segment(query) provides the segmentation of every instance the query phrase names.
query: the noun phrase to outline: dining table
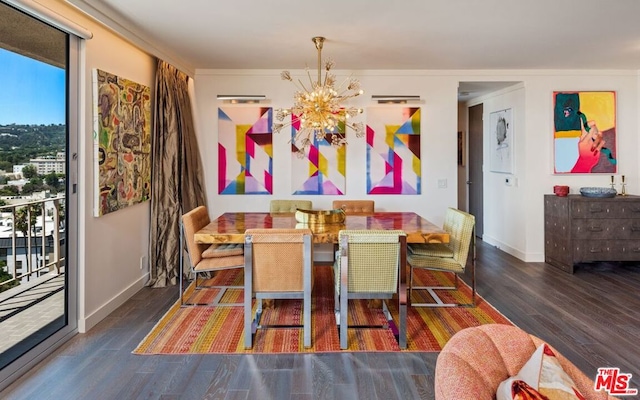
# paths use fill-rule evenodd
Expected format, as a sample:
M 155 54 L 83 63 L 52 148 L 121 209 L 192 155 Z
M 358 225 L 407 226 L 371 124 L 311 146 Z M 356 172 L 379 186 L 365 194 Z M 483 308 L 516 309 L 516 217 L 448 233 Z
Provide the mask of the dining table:
M 449 243 L 449 233 L 414 212 L 377 212 L 366 214 L 346 214 L 343 222 L 337 223 L 312 224 L 299 222 L 294 213 L 242 212 L 228 212 L 222 214 L 194 234 L 196 242 L 206 244 L 239 243 L 245 243 L 245 230 L 250 229 L 277 229 L 308 228 L 313 232 L 313 244 L 338 244 L 340 230 L 379 230 L 400 230 L 406 232 L 406 237 L 401 237 L 400 267 L 398 273 L 398 305 L 400 325 L 398 332 L 398 340 L 401 348 L 406 348 L 406 320 L 407 312 L 406 307 L 411 304 L 409 293 L 410 289 L 407 283 L 407 243 Z
M 369 230 L 373 229 L 394 230 L 401 230 L 406 232 L 406 243 L 449 243 L 449 234 L 443 229 L 414 212 L 376 212 L 368 214 L 346 214 L 344 222 L 340 223 L 314 224 L 299 223 L 296 219 L 294 213 L 243 212 L 228 212 L 220 215 L 194 234 L 195 242 L 208 244 L 221 243 L 244 243 L 244 234 L 247 229 L 267 229 L 276 228 L 280 229 L 303 228 L 312 229 L 314 243 L 330 243 L 337 244 L 339 231 L 344 229 L 355 230 Z

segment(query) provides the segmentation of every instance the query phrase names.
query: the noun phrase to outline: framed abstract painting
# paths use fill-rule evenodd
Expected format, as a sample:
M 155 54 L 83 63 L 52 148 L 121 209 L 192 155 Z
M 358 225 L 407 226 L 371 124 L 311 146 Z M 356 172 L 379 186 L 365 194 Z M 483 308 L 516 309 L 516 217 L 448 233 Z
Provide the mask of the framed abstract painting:
M 218 193 L 223 195 L 242 194 L 248 195 L 273 193 L 273 180 L 272 108 L 266 107 L 227 107 L 218 109 Z
M 304 148 L 297 147 L 294 140 L 300 129 L 300 121 L 293 115 L 294 122 L 291 127 L 292 138 L 291 143 L 291 176 L 294 195 L 344 195 L 346 191 L 346 146 L 332 146 L 332 135 L 329 131 L 323 138 L 313 136 L 309 145 Z M 338 127 L 337 133 L 345 134 L 345 126 L 342 122 Z
M 513 173 L 513 165 L 514 135 L 512 109 L 505 109 L 490 113 L 490 120 L 489 124 L 490 130 L 489 134 L 490 142 L 490 171 L 509 174 Z
M 373 107 L 367 109 L 367 116 L 366 139 L 367 144 L 366 161 L 366 184 L 367 194 L 421 194 L 421 164 L 420 143 L 421 117 L 420 108 L 414 107 Z
M 98 69 L 93 69 L 94 99 L 94 155 L 95 165 L 94 170 L 96 186 L 94 200 L 94 215 L 98 217 L 150 199 L 151 183 L 151 93 L 149 87 L 137 83 Z
M 616 149 L 617 141 L 616 116 L 616 91 L 566 91 L 553 93 L 554 132 L 553 136 L 554 148 L 554 174 L 565 174 L 616 173 L 618 165 Z

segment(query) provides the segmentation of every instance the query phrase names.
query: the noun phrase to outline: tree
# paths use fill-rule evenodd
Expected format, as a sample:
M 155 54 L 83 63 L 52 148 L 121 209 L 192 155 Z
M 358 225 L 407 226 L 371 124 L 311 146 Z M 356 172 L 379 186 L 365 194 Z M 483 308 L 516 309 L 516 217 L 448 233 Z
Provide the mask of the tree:
M 44 186 L 40 183 L 41 184 L 36 184 L 29 182 L 30 183 L 26 183 L 22 188 L 21 193 L 23 195 L 33 194 L 31 193 L 38 192 L 44 190 Z
M 58 175 L 54 172 L 50 172 L 49 174 L 45 175 L 44 180 L 47 186 L 48 186 L 52 189 L 57 190 L 57 189 L 59 185 L 59 179 Z
M 35 166 L 34 166 L 30 164 L 24 166 L 22 170 L 22 174 L 25 179 L 30 179 L 38 176 L 37 170 Z
M 12 275 L 8 273 L 7 266 L 6 268 L 6 263 L 4 260 L 0 260 L 0 292 L 7 290 L 12 287 L 19 285 L 20 283 L 18 280 L 10 282 L 12 283 L 4 284 L 2 283 L 12 278 Z
M 2 160 L 0 160 L 0 170 L 4 170 L 4 171 L 9 173 L 13 171 L 13 164 L 10 162 Z
M 17 209 L 16 211 L 14 224 L 16 229 L 17 230 L 23 233 L 24 241 L 24 249 L 27 256 L 27 260 L 30 260 L 30 255 L 28 251 L 28 247 L 27 234 L 30 229 L 35 229 L 36 218 L 42 214 L 42 210 L 40 206 L 36 204 L 30 204 Z M 26 261 L 29 263 L 31 261 Z M 37 249 L 36 252 L 37 255 Z
M 1 189 L 0 190 L 0 195 L 7 196 L 16 196 L 19 194 L 19 190 L 17 186 L 6 185 Z

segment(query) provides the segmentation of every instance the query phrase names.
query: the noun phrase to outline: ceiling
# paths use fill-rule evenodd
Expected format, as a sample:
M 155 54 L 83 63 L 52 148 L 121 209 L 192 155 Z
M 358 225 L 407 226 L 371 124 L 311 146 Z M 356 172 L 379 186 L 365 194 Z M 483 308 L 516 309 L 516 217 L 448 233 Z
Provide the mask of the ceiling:
M 223 2 L 208 0 L 65 0 L 92 15 L 106 15 L 153 46 L 194 69 L 298 69 L 308 66 L 315 69 L 317 54 L 311 37 L 326 36 L 322 57 L 334 59 L 336 69 L 384 70 L 617 69 L 640 70 L 640 1 L 636 0 L 388 0 L 327 0 L 314 2 L 289 0 L 236 0 Z

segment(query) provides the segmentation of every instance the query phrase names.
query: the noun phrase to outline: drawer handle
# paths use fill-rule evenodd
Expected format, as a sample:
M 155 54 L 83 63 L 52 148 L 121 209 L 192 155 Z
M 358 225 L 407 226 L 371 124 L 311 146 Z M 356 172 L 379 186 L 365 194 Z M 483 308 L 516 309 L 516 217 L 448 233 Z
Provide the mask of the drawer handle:
M 632 232 L 636 232 L 640 231 L 640 227 L 636 226 L 632 226 L 631 229 Z
M 592 226 L 587 229 L 591 232 L 599 232 L 603 231 L 602 227 Z M 640 228 L 639 229 L 640 231 Z
M 596 249 L 597 248 L 591 248 L 590 251 L 590 253 L 601 253 L 604 251 L 600 248 Z
M 592 213 L 603 212 L 603 208 L 601 206 L 597 205 L 591 205 L 589 209 L 590 212 Z
M 635 206 L 631 206 L 630 208 L 632 212 L 639 213 L 640 213 L 640 207 Z

